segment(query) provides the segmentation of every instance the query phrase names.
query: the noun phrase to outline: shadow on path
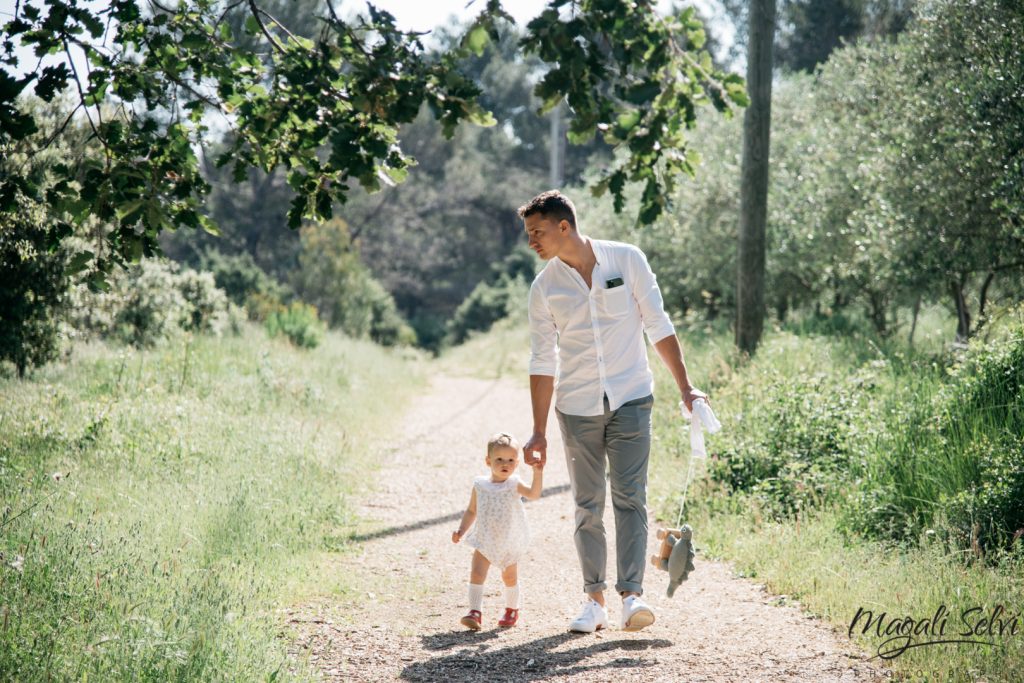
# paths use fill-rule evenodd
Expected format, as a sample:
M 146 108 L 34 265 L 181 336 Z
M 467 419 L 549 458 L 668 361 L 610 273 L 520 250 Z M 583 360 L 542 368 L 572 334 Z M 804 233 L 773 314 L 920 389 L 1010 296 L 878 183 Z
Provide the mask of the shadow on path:
M 464 511 L 460 510 L 449 514 L 415 522 L 400 526 L 390 527 L 369 533 L 354 533 L 346 537 L 347 542 L 363 542 L 411 532 L 461 519 Z M 560 494 L 570 490 L 570 485 L 565 484 L 545 489 L 542 494 L 542 498 Z
M 642 669 L 657 665 L 654 660 L 628 655 L 651 649 L 672 647 L 673 643 L 665 639 L 622 639 L 594 641 L 593 635 L 568 632 L 517 645 L 493 649 L 490 642 L 501 633 L 496 630 L 477 632 L 451 632 L 420 636 L 424 649 L 434 651 L 477 645 L 475 650 L 464 650 L 412 664 L 403 669 L 401 678 L 410 681 L 431 681 L 450 680 L 471 677 L 484 680 L 519 681 L 534 681 L 592 671 L 619 668 Z M 610 661 L 602 659 L 601 663 L 586 663 L 592 655 L 620 650 L 623 656 Z M 580 647 L 554 651 L 558 647 L 571 641 L 583 641 Z

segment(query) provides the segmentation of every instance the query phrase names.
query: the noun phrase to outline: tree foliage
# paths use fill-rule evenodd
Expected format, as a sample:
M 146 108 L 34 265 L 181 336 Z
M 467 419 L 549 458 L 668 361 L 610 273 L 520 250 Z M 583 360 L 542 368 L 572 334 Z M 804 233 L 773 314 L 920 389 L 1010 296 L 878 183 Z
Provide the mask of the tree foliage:
M 905 29 L 911 19 L 916 0 L 779 0 L 775 61 L 783 70 L 791 72 L 802 71 L 811 72 L 841 46 L 863 40 L 873 40 L 897 35 Z M 748 17 L 749 3 L 744 0 L 720 0 L 724 12 L 735 28 L 732 56 L 739 57 L 748 40 Z
M 329 326 L 340 329 L 350 336 L 357 338 L 368 337 L 383 345 L 410 344 L 416 342 L 416 336 L 397 311 L 393 297 L 372 275 L 362 263 L 356 248 L 352 245 L 347 224 L 338 218 L 319 224 L 308 224 L 301 229 L 302 248 L 299 257 L 299 266 L 294 273 L 293 287 L 302 299 L 314 305 Z
M 774 92 L 767 256 L 767 303 L 783 322 L 793 310 L 828 315 L 856 313 L 882 337 L 898 331 L 898 311 L 912 309 L 918 301 L 945 302 L 960 319 L 959 338 L 975 334 L 997 302 L 1010 303 L 1024 298 L 1024 255 L 1021 170 L 1024 166 L 1024 58 L 1017 46 L 1024 44 L 1024 17 L 1019 0 L 983 0 L 969 4 L 937 0 L 921 7 L 921 14 L 895 42 L 866 42 L 836 51 L 815 75 L 787 74 Z M 682 185 L 673 202 L 683 209 L 635 235 L 609 214 L 593 216 L 600 232 L 637 239 L 648 252 L 668 304 L 678 313 L 698 312 L 709 318 L 734 309 L 730 277 L 736 265 L 732 247 L 739 210 L 737 196 L 739 130 L 735 123 L 708 118 L 698 128 L 705 159 L 698 181 Z
M 247 0 L 241 33 L 229 23 L 223 3 L 195 0 L 168 7 L 154 1 L 116 0 L 97 12 L 72 0 L 25 0 L 4 27 L 0 98 L 0 145 L 24 144 L 40 124 L 18 104 L 20 94 L 31 91 L 48 102 L 69 85 L 101 151 L 56 167 L 57 182 L 45 192 L 25 174 L 11 174 L 0 189 L 0 211 L 11 211 L 18 191 L 54 206 L 68 227 L 94 216 L 117 227 L 107 236 L 111 254 L 97 258 L 98 270 L 159 251 L 159 233 L 179 227 L 217 229 L 201 208 L 209 189 L 195 152 L 216 137 L 209 116 L 220 116 L 233 132 L 216 163 L 231 166 L 236 180 L 243 180 L 251 168 L 283 171 L 294 194 L 288 213 L 288 225 L 329 218 L 357 184 L 370 191 L 404 180 L 413 161 L 399 145 L 398 126 L 412 121 L 425 104 L 450 138 L 461 121 L 490 126 L 495 120 L 478 102 L 482 91 L 461 71 L 460 62 L 499 38 L 498 21 L 510 19 L 497 0 L 490 0 L 456 47 L 440 55 L 428 54 L 418 36 L 398 30 L 393 16 L 370 5 L 368 16 L 344 21 L 327 2 L 316 15 L 320 28 L 313 39 L 296 33 L 254 0 Z M 632 3 L 555 0 L 529 25 L 519 48 L 540 58 L 549 68 L 534 90 L 547 108 L 566 98 L 572 111 L 571 137 L 583 141 L 598 133 L 625 151 L 596 188 L 611 191 L 619 211 L 627 181 L 644 184 L 639 220 L 648 223 L 661 214 L 677 173 L 694 171 L 685 131 L 694 124 L 698 104 L 710 103 L 724 112 L 746 100 L 742 78 L 717 71 L 702 48 L 703 28 L 692 12 L 661 18 L 649 0 Z M 15 41 L 57 61 L 19 77 Z M 87 73 L 78 73 L 74 54 L 84 55 Z M 269 47 L 265 54 L 252 48 L 260 35 Z

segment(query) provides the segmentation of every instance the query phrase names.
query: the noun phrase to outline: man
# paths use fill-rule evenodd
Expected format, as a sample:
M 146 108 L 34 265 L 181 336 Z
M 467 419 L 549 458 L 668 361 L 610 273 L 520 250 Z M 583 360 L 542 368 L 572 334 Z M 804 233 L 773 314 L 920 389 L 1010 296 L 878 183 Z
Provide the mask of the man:
M 584 591 L 589 597 L 569 629 L 589 633 L 609 625 L 605 600 L 606 542 L 603 520 L 606 460 L 609 469 L 616 530 L 617 578 L 615 588 L 623 599 L 620 628 L 632 632 L 654 623 L 654 612 L 642 600 L 648 526 L 646 504 L 647 474 L 650 447 L 653 382 L 643 338 L 644 331 L 673 376 L 686 406 L 705 394 L 691 386 L 674 327 L 663 308 L 662 296 L 643 252 L 631 245 L 588 238 L 578 231 L 574 204 L 557 190 L 542 193 L 519 209 L 531 247 L 547 264 L 532 283 L 529 300 L 529 322 L 531 337 L 530 383 L 534 425 L 533 434 L 523 447 L 525 463 L 546 462 L 546 426 L 552 395 L 556 393 L 555 410 L 563 438 L 576 512 L 574 538 L 583 575 Z

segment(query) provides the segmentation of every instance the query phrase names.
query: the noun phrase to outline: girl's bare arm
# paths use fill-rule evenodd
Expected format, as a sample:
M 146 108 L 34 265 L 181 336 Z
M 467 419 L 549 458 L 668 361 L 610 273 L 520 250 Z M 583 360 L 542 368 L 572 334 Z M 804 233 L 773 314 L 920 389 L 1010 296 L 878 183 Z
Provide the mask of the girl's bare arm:
M 532 501 L 540 498 L 542 493 L 543 485 L 543 464 L 533 465 L 533 479 L 529 488 L 520 482 L 517 486 L 518 493 L 525 498 Z
M 458 530 L 454 531 L 452 535 L 452 543 L 458 543 L 472 525 L 476 517 L 476 491 L 474 487 L 472 492 L 470 501 L 460 523 Z

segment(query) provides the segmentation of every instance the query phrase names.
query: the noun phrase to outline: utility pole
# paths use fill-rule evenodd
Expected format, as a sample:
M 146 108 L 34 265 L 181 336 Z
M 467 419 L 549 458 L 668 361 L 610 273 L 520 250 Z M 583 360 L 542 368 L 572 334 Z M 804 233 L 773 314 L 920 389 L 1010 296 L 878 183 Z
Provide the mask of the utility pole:
M 550 162 L 549 183 L 550 189 L 560 189 L 564 176 L 564 135 L 562 129 L 562 120 L 563 104 L 561 100 L 550 112 Z
M 747 86 L 751 104 L 745 110 L 741 184 L 741 210 L 739 232 L 737 292 L 737 316 L 734 342 L 740 350 L 753 355 L 762 336 L 765 313 L 765 268 L 767 201 L 769 174 L 771 88 L 776 0 L 751 0 L 749 16 L 749 36 L 747 70 Z

